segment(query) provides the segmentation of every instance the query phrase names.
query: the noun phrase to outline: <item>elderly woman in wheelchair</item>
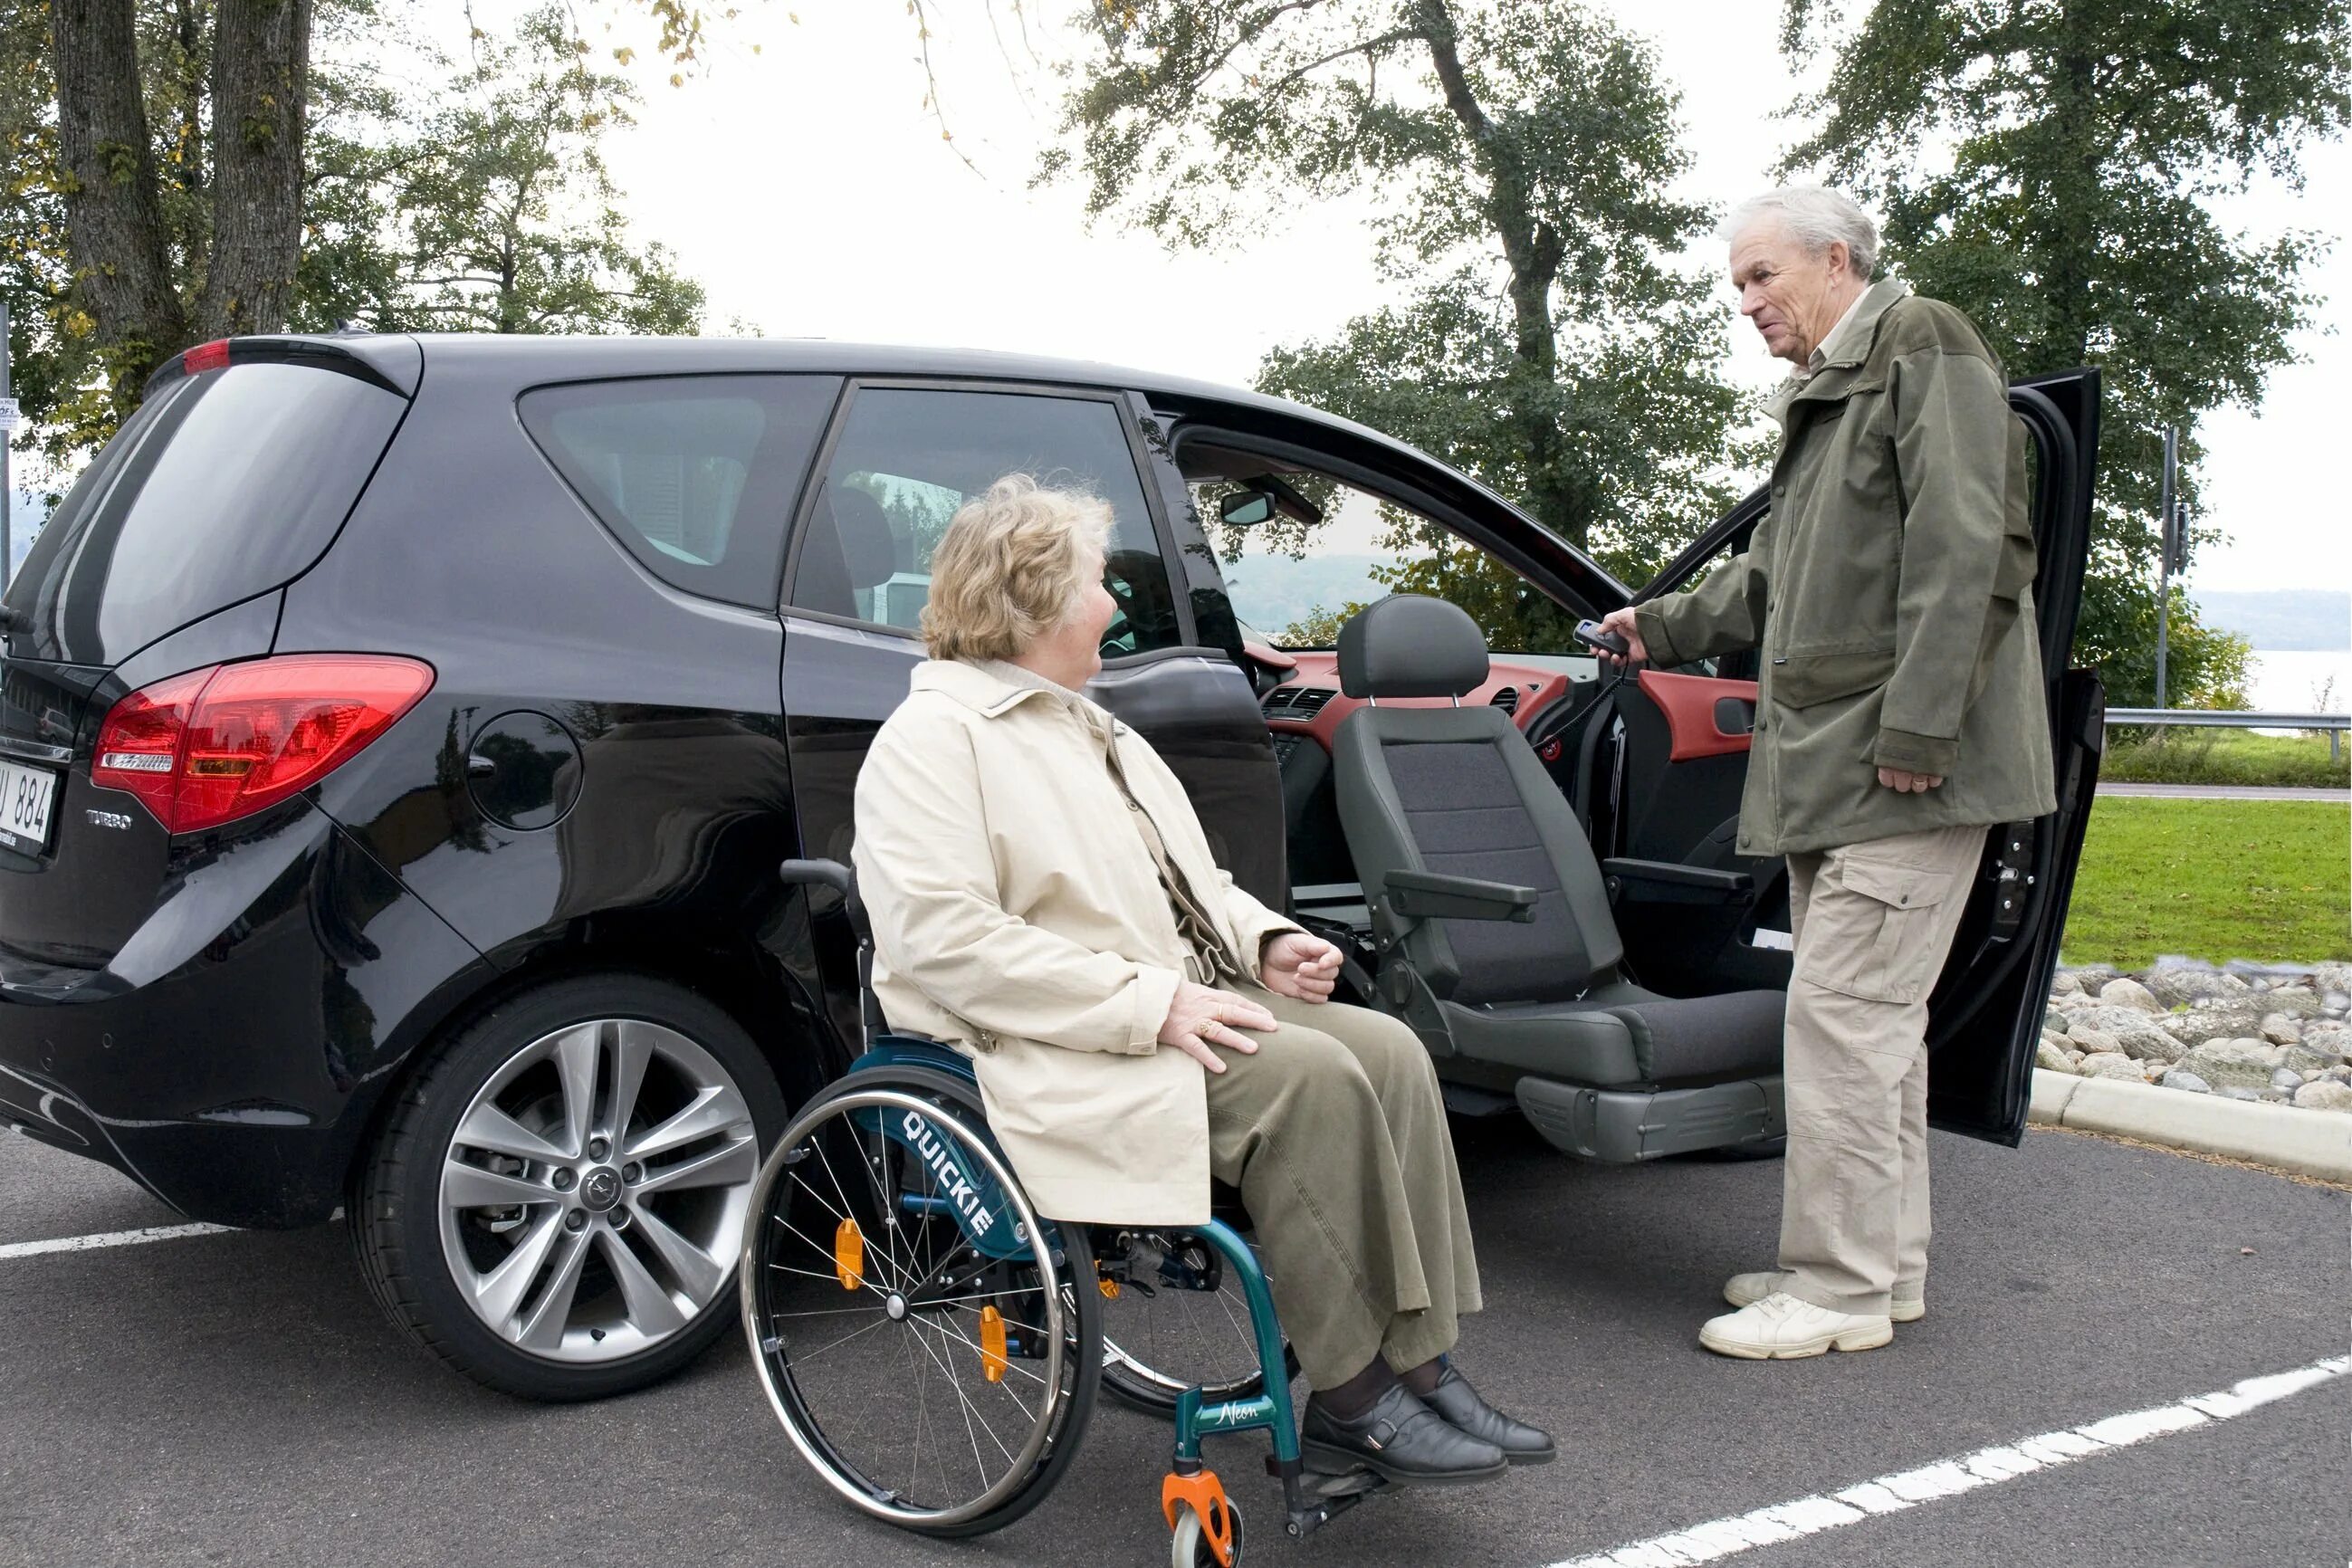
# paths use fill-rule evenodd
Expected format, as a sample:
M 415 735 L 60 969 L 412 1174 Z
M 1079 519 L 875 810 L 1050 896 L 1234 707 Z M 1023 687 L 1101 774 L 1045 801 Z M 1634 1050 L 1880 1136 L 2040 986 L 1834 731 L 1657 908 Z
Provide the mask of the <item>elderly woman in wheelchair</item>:
M 875 741 L 856 788 L 856 889 L 873 933 L 869 999 L 892 1033 L 787 1131 L 746 1256 L 745 1313 L 772 1401 L 796 1443 L 843 1495 L 896 1522 L 944 1534 L 996 1528 L 1036 1500 L 1068 1458 L 1100 1374 L 1129 1399 L 1176 1408 L 1178 1460 L 1163 1498 L 1172 1523 L 1196 1517 L 1205 1561 L 1232 1562 L 1227 1505 L 1198 1488 L 1201 1427 L 1269 1429 L 1297 1534 L 1337 1510 L 1311 1502 L 1391 1483 L 1470 1483 L 1554 1455 L 1549 1436 L 1490 1406 L 1446 1357 L 1480 1295 L 1468 1225 L 1438 1086 L 1424 1047 L 1394 1017 L 1331 1001 L 1340 953 L 1254 899 L 1218 867 L 1181 785 L 1141 737 L 1085 697 L 1115 605 L 1101 583 L 1108 507 L 1013 475 L 960 510 L 935 551 L 923 633 L 930 657 Z M 1238 1286 L 1252 1364 L 1172 1370 L 1160 1336 L 1179 1300 L 1230 1310 Z M 934 1393 L 885 1433 L 879 1373 L 846 1378 L 838 1416 L 814 1408 L 835 1344 Z M 1212 1181 L 1238 1188 L 1264 1267 L 1212 1215 Z M 1312 1392 L 1293 1436 L 1279 1334 L 1285 1331 Z M 856 1461 L 850 1450 L 890 1453 L 898 1468 Z M 1122 1324 L 1099 1352 L 1105 1311 Z

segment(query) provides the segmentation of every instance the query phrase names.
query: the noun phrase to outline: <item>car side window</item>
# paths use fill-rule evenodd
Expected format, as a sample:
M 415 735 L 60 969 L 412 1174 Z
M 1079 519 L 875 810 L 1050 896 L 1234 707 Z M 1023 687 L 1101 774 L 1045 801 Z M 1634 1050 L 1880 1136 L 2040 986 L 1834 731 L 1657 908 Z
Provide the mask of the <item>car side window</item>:
M 963 501 L 1007 473 L 1027 472 L 1045 484 L 1084 489 L 1108 502 L 1115 521 L 1106 556 L 1106 584 L 1120 605 L 1104 640 L 1107 658 L 1148 651 L 1181 643 L 1168 575 L 1118 406 L 1107 400 L 1055 395 L 885 387 L 861 388 L 849 408 L 794 555 L 788 603 L 794 607 L 905 631 L 915 631 L 929 594 L 930 554 Z
M 1473 616 L 1494 653 L 1581 658 L 1585 651 L 1570 636 L 1576 616 L 1534 591 L 1508 564 L 1427 516 L 1338 479 L 1202 443 L 1185 447 L 1180 458 L 1202 526 L 1216 551 L 1232 604 L 1248 636 L 1278 648 L 1330 650 L 1344 623 L 1370 604 L 1395 593 L 1422 595 L 1451 601 Z M 1246 525 L 1223 521 L 1223 507 L 1238 491 L 1284 491 L 1274 515 Z
M 841 383 L 835 376 L 731 375 L 606 381 L 541 387 L 523 395 L 518 408 L 526 430 L 593 513 L 648 571 L 687 592 L 762 609 L 773 607 L 789 518 Z

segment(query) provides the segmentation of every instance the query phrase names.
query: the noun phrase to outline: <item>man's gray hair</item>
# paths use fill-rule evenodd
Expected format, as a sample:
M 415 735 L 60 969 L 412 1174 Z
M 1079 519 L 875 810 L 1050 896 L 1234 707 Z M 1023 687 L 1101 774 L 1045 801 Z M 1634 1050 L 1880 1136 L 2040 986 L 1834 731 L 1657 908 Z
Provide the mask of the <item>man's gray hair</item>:
M 1729 240 L 1768 218 L 1779 223 L 1813 256 L 1823 255 L 1833 242 L 1846 245 L 1853 272 L 1866 282 L 1874 277 L 1878 258 L 1879 238 L 1877 227 L 1867 213 L 1843 194 L 1817 184 L 1778 187 L 1742 203 L 1733 209 L 1722 229 L 1723 238 Z

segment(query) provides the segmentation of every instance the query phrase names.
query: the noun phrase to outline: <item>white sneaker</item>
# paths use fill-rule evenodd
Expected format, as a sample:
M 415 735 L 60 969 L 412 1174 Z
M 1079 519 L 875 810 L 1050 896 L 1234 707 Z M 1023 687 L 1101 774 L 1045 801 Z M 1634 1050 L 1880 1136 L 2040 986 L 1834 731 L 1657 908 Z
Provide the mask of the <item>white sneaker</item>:
M 1793 1276 L 1788 1271 L 1763 1271 L 1732 1275 L 1723 1289 L 1723 1299 L 1735 1308 L 1744 1308 L 1772 1294 L 1784 1290 Z M 1914 1323 L 1925 1317 L 1924 1285 L 1896 1285 L 1894 1289 L 1889 1316 L 1894 1324 Z
M 1702 1346 L 1718 1353 L 1746 1359 L 1802 1359 L 1820 1355 L 1832 1349 L 1848 1352 L 1870 1350 L 1887 1345 L 1894 1337 L 1890 1317 L 1853 1315 L 1819 1308 L 1778 1290 L 1738 1310 L 1708 1321 L 1699 1332 Z

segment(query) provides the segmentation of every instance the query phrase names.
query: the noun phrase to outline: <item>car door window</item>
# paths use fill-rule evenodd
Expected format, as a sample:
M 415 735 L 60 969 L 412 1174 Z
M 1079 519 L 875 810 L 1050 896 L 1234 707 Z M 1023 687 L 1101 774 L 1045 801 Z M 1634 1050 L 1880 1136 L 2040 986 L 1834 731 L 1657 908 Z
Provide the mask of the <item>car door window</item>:
M 1564 658 L 1580 669 L 1591 661 L 1569 634 L 1577 617 L 1538 593 L 1506 563 L 1424 515 L 1344 481 L 1294 468 L 1275 475 L 1275 483 L 1291 491 L 1297 501 L 1264 522 L 1238 526 L 1223 521 L 1223 504 L 1236 492 L 1265 486 L 1265 461 L 1225 448 L 1187 447 L 1181 458 L 1197 515 L 1216 550 L 1235 616 L 1258 639 L 1283 649 L 1330 649 L 1345 622 L 1368 605 L 1396 593 L 1445 598 L 1471 615 L 1495 653 Z M 1298 502 L 1320 516 L 1296 515 Z
M 1086 490 L 1108 501 L 1115 521 L 1106 556 L 1106 584 L 1120 605 L 1105 637 L 1106 657 L 1144 652 L 1181 644 L 1170 581 L 1118 410 L 1108 400 L 1079 396 L 884 386 L 860 388 L 846 415 L 794 554 L 789 604 L 798 609 L 907 632 L 916 631 L 929 593 L 931 554 L 958 508 L 1000 477 L 1025 471 L 1044 484 Z
M 524 426 L 550 460 L 618 541 L 650 572 L 685 591 L 760 608 L 773 607 L 789 516 L 841 383 L 835 376 L 736 375 L 607 381 L 548 386 L 525 394 L 518 405 Z

